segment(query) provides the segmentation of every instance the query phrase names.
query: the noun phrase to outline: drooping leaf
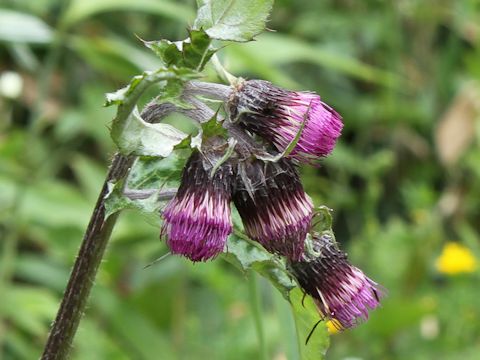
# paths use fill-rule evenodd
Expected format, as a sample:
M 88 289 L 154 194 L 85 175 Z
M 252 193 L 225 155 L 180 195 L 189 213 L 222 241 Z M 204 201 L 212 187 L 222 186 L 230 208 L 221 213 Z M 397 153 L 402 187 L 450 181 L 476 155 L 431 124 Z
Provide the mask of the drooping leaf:
M 117 114 L 112 123 L 111 134 L 112 138 L 118 147 L 121 153 L 128 155 L 159 156 L 164 157 L 168 156 L 176 145 L 182 142 L 188 135 L 167 124 L 154 124 L 146 123 L 141 117 L 136 107 L 136 103 L 145 90 L 152 85 L 156 83 L 160 85 L 165 92 L 169 92 L 170 86 L 177 86 L 177 81 L 186 81 L 197 76 L 195 72 L 189 69 L 172 67 L 170 68 L 162 68 L 154 72 L 145 71 L 142 75 L 135 76 L 127 86 L 115 92 L 106 95 L 106 106 L 117 104 L 118 106 Z
M 136 107 L 127 119 L 125 123 L 114 122 L 111 129 L 112 137 L 121 152 L 126 155 L 151 156 L 167 157 L 173 151 L 174 147 L 187 137 L 188 135 L 168 124 L 161 123 L 151 124 L 144 121 L 141 117 L 137 108 Z
M 296 288 L 291 291 L 289 295 L 297 333 L 299 351 L 301 360 L 319 360 L 324 359 L 330 342 L 326 324 L 324 321 L 318 324 L 311 335 L 307 344 L 306 341 L 316 323 L 320 320 L 320 316 L 311 298 L 307 296 L 302 302 L 303 294 L 299 288 Z
M 222 40 L 245 42 L 251 40 L 265 29 L 266 22 L 273 5 L 273 0 L 207 0 L 200 2 L 197 17 L 194 24 L 194 29 L 204 29 L 211 38 Z
M 284 263 L 279 258 L 260 247 L 254 245 L 248 241 L 239 237 L 234 233 L 228 238 L 227 245 L 227 252 L 222 255 L 222 258 L 237 267 L 240 271 L 244 272 L 253 269 L 266 278 L 276 287 L 286 299 L 289 293 L 296 285 L 287 274 Z

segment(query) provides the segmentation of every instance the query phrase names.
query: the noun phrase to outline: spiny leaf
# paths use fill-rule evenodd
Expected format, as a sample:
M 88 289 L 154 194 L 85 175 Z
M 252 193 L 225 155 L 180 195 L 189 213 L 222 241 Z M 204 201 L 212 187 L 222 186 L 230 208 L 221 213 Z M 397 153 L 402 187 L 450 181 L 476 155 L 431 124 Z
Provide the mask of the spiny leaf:
M 157 41 L 144 41 L 144 45 L 153 51 L 164 63 L 167 67 L 172 65 L 176 65 L 180 63 L 181 59 L 181 45 L 177 45 L 177 43 L 164 39 Z
M 201 30 L 190 30 L 190 41 L 185 41 L 183 45 L 183 66 L 191 68 L 196 70 L 201 71 L 206 64 L 217 50 L 210 47 L 211 43 L 211 39 L 204 30 L 200 29 Z
M 176 42 L 172 42 L 164 39 L 159 41 L 147 41 L 143 43 L 154 52 L 164 62 L 167 67 L 170 66 L 185 67 L 197 71 L 202 71 L 206 64 L 217 50 L 211 47 L 211 40 L 207 33 L 201 29 L 199 30 L 191 30 L 189 33 L 189 38 L 183 41 Z

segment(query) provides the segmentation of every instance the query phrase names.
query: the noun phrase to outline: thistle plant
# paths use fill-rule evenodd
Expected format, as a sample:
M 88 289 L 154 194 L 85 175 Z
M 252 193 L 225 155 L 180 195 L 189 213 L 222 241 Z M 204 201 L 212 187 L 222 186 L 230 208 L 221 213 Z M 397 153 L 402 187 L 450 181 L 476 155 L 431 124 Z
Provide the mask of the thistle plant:
M 120 211 L 125 208 L 133 208 L 146 213 L 155 214 L 164 221 L 158 232 L 173 254 L 183 256 L 195 262 L 222 258 L 246 272 L 257 272 L 272 282 L 292 305 L 294 317 L 304 319 L 309 316 L 305 325 L 297 321 L 300 338 L 317 320 L 325 317 L 336 321 L 342 329 L 352 327 L 368 317 L 368 312 L 378 306 L 381 294 L 377 285 L 349 262 L 334 240 L 330 212 L 317 209 L 303 188 L 297 168 L 298 164 L 318 164 L 319 160 L 332 152 L 343 126 L 341 116 L 314 92 L 284 90 L 264 80 L 245 80 L 229 74 L 221 65 L 216 52 L 230 41 L 247 42 L 263 30 L 273 1 L 248 0 L 239 2 L 204 0 L 199 2 L 198 15 L 185 41 L 144 41 L 162 60 L 164 65 L 155 71 L 147 71 L 133 78 L 127 86 L 107 96 L 107 105 L 116 105 L 118 110 L 111 127 L 111 136 L 118 148 L 88 227 L 58 314 L 53 326 L 42 359 L 63 359 L 67 357 L 105 248 Z M 194 133 L 187 134 L 161 121 L 174 111 L 190 118 L 198 130 Z M 317 309 L 313 316 L 297 300 L 298 289 L 311 298 Z M 158 93 L 141 112 L 136 105 L 148 88 Z M 199 81 L 207 74 L 206 68 L 215 70 L 223 83 Z M 317 214 L 323 211 L 322 231 L 318 233 Z M 231 214 L 233 205 L 239 213 L 240 220 Z M 299 349 L 302 355 L 306 354 L 305 345 L 301 342 Z M 148 186 L 138 178 L 150 178 Z M 256 327 L 262 340 L 261 326 Z M 318 355 L 326 350 L 318 348 Z
M 216 256 L 224 250 L 227 238 L 232 231 L 232 224 L 230 208 L 231 190 L 231 185 L 233 178 L 232 166 L 228 164 L 221 164 L 210 177 L 213 166 L 219 159 L 215 154 L 209 155 L 215 151 L 210 147 L 203 153 L 199 151 L 194 151 L 188 160 L 183 170 L 181 183 L 177 193 L 162 212 L 164 223 L 162 231 L 166 238 L 169 247 L 172 253 L 183 255 L 193 261 L 203 261 L 208 260 Z

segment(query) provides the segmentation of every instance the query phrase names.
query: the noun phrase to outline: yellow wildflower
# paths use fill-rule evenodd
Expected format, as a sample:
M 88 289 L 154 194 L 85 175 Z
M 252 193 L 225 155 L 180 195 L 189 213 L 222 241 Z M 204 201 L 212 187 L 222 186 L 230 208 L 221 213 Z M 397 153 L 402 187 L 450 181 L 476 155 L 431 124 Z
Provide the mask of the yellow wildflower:
M 477 266 L 477 261 L 475 257 L 470 250 L 466 247 L 458 243 L 454 242 L 448 242 L 444 247 L 441 254 L 436 261 L 436 267 L 439 272 L 449 275 L 453 275 L 461 273 L 470 273 L 475 271 Z
M 338 320 L 334 319 L 331 319 L 326 322 L 328 332 L 333 335 L 341 331 L 342 327 Z

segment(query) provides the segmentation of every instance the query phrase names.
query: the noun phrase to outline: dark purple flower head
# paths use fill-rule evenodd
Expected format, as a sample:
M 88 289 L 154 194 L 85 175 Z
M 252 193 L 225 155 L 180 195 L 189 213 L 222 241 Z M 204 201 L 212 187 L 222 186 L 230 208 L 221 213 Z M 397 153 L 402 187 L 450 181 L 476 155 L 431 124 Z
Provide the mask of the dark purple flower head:
M 223 251 L 228 236 L 232 230 L 231 211 L 230 213 L 231 188 L 233 177 L 232 167 L 228 162 L 221 165 L 216 171 L 212 177 L 210 173 L 218 158 L 205 155 L 195 151 L 189 159 L 183 171 L 181 184 L 175 197 L 170 202 L 163 211 L 164 223 L 162 229 L 162 235 L 166 235 L 168 244 L 172 253 L 183 255 L 193 261 L 205 261 L 214 257 Z
M 268 251 L 285 256 L 291 259 L 300 259 L 304 249 L 304 241 L 309 228 L 312 217 L 313 207 L 312 201 L 304 191 L 295 167 L 288 159 L 282 159 L 278 162 L 265 162 L 258 160 L 239 162 L 233 197 L 234 202 L 243 222 L 246 234 L 254 240 L 262 244 Z
M 346 254 L 339 249 L 330 235 L 317 236 L 318 234 L 313 236 L 312 249 L 313 254 L 305 254 L 301 262 L 290 262 L 289 266 L 304 292 L 312 297 L 323 316 L 334 320 L 342 329 L 356 326 L 360 321 L 368 320 L 369 310 L 379 307 L 379 300 L 383 295 L 377 283 L 368 278 L 362 271 L 349 263 Z
M 231 112 L 249 130 L 272 142 L 279 151 L 284 151 L 301 129 L 301 135 L 295 147 L 289 155 L 289 157 L 303 163 L 311 163 L 318 158 L 330 155 L 343 128 L 342 118 L 336 111 L 322 101 L 319 95 L 311 92 L 296 92 L 279 88 L 267 81 L 259 80 L 250 80 L 243 83 L 232 101 Z

